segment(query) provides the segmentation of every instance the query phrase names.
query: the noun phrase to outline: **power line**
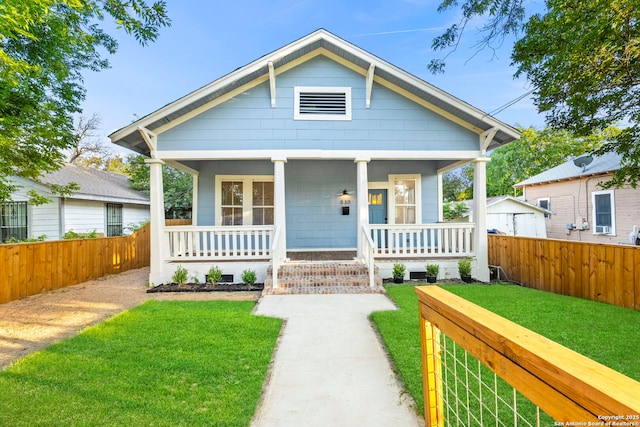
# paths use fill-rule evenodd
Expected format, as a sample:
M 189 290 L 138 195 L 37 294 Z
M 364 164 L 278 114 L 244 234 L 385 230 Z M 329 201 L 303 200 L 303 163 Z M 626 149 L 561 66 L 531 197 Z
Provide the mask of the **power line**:
M 499 114 L 499 113 L 512 106 L 518 102 L 525 98 L 534 92 L 534 90 L 532 89 L 512 100 L 492 111 L 486 114 L 492 116 Z

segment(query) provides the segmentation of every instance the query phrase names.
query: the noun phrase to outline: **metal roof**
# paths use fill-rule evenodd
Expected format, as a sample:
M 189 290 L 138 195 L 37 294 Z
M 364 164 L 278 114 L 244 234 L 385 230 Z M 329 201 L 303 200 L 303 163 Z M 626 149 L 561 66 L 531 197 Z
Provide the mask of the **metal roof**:
M 594 157 L 592 162 L 583 168 L 575 165 L 573 159 L 559 165 L 546 171 L 518 183 L 513 187 L 520 187 L 537 184 L 566 180 L 586 176 L 599 175 L 614 172 L 620 168 L 621 157 L 618 153 L 610 152 L 600 156 Z
M 51 173 L 46 174 L 40 178 L 40 182 L 46 185 L 67 185 L 71 183 L 76 183 L 80 186 L 79 190 L 73 192 L 69 197 L 76 199 L 88 199 L 92 200 L 97 199 L 108 201 L 130 202 L 128 203 L 150 205 L 149 196 L 139 191 L 131 189 L 129 185 L 128 177 L 120 174 L 93 169 L 70 164 L 67 164 L 60 169 Z
M 371 64 L 375 65 L 374 75 L 420 98 L 441 110 L 458 118 L 479 130 L 478 134 L 493 128 L 498 129 L 489 150 L 519 138 L 517 130 L 419 78 L 353 45 L 323 29 L 320 29 L 308 35 L 228 74 L 155 111 L 131 124 L 116 131 L 109 135 L 112 142 L 145 155 L 150 155 L 149 149 L 138 131 L 139 126 L 152 131 L 179 118 L 200 107 L 260 77 L 268 75 L 270 62 L 277 69 L 307 54 L 320 49 L 324 49 L 352 63 L 366 74 Z

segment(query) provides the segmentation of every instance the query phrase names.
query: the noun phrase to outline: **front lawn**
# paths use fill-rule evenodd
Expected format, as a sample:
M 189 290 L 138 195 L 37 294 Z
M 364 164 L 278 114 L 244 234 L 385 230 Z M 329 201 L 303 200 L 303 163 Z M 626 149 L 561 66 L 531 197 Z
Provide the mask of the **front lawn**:
M 0 425 L 23 426 L 41 425 L 186 426 L 204 425 L 219 426 L 248 426 L 257 407 L 268 368 L 282 323 L 280 319 L 252 316 L 253 302 L 161 302 L 149 301 L 106 322 L 88 329 L 76 337 L 59 343 L 26 358 L 0 373 Z
M 640 380 L 640 312 L 615 306 L 577 298 L 568 297 L 510 285 L 450 285 L 443 288 L 591 358 L 636 380 Z M 418 303 L 413 286 L 387 286 L 386 291 L 401 309 L 397 311 L 373 313 L 372 318 L 381 335 L 398 373 L 406 388 L 422 410 L 422 382 L 419 329 L 418 324 Z

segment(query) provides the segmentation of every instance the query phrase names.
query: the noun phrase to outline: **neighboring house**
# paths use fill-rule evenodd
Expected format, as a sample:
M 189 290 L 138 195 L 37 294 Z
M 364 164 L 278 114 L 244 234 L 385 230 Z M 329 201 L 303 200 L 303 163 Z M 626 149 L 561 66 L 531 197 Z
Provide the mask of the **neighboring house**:
M 497 196 L 487 198 L 487 229 L 491 231 L 497 230 L 508 235 L 516 236 L 547 238 L 545 217 L 552 213 L 548 210 L 511 196 Z M 463 215 L 460 220 L 469 221 L 471 222 L 473 218 L 473 200 L 468 200 L 463 202 L 468 206 L 469 211 Z
M 640 189 L 634 189 L 629 186 L 623 188 L 603 190 L 599 184 L 610 181 L 613 173 L 620 168 L 620 157 L 616 152 L 597 157 L 584 156 L 569 161 L 519 183 L 515 187 L 522 187 L 526 201 L 551 210 L 552 214 L 547 216 L 547 234 L 549 238 L 601 243 L 628 243 L 628 237 L 634 225 L 640 224 Z
M 149 220 L 150 204 L 149 197 L 143 193 L 129 188 L 128 178 L 123 175 L 67 164 L 57 171 L 44 175 L 39 182 L 21 178 L 14 178 L 13 182 L 21 188 L 12 195 L 12 202 L 0 203 L 0 225 L 2 241 L 12 238 L 22 239 L 46 236 L 46 240 L 60 240 L 66 232 L 87 233 L 94 231 L 104 236 L 119 236 L 127 233 L 126 226 Z M 52 193 L 50 185 L 67 185 L 73 182 L 77 183 L 81 188 L 64 198 Z M 51 199 L 50 203 L 39 205 L 28 204 L 30 190 L 34 190 L 40 194 Z
M 150 157 L 151 173 L 151 234 L 152 244 L 150 284 L 169 282 L 178 264 L 202 275 L 212 265 L 217 265 L 237 280 L 245 267 L 257 270 L 259 282 L 267 277 L 268 268 L 273 266 L 273 287 L 277 287 L 279 270 L 293 254 L 302 259 L 310 252 L 323 252 L 338 256 L 352 254 L 366 264 L 373 284 L 374 262 L 383 276 L 389 277 L 394 260 L 402 259 L 409 267 L 424 270 L 425 259 L 438 259 L 455 265 L 455 257 L 470 256 L 474 258 L 476 278 L 488 280 L 485 190 L 487 151 L 519 138 L 517 130 L 404 71 L 326 31 L 318 30 L 253 62 L 169 104 L 110 135 L 112 142 Z M 442 173 L 470 162 L 474 164 L 478 209 L 473 223 L 438 224 L 442 208 Z M 161 165 L 167 163 L 194 175 L 193 226 L 164 226 Z

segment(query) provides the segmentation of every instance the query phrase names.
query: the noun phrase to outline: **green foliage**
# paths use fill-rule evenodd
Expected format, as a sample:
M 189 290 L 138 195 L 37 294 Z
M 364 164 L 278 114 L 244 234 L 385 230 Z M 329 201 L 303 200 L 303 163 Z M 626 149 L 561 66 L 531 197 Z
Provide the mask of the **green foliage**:
M 283 321 L 279 319 L 251 315 L 254 302 L 206 301 L 150 301 L 83 331 L 79 334 L 22 360 L 0 372 L 0 425 L 17 427 L 34 426 L 224 426 L 232 427 L 249 426 L 260 401 L 264 384 Z
M 209 269 L 207 277 L 208 276 L 207 282 L 211 283 L 215 283 L 213 284 L 220 282 L 222 278 L 222 271 L 219 267 L 215 266 L 213 266 Z
M 85 96 L 82 74 L 85 70 L 98 71 L 109 66 L 102 52 L 115 53 L 117 48 L 116 39 L 105 32 L 98 24 L 107 15 L 111 15 L 127 33 L 131 34 L 142 44 L 155 40 L 160 27 L 169 25 L 165 4 L 162 0 L 149 5 L 140 0 L 127 1 L 113 0 L 94 2 L 67 0 L 3 0 L 0 4 L 0 115 L 0 200 L 8 200 L 15 189 L 7 179 L 13 175 L 35 180 L 43 173 L 56 171 L 65 161 L 64 151 L 70 149 L 75 142 L 73 115 L 79 112 Z
M 404 264 L 400 263 L 395 263 L 392 270 L 392 274 L 394 278 L 403 278 L 405 275 L 406 270 L 406 266 Z
M 430 264 L 426 265 L 426 272 L 427 276 L 437 277 L 439 273 L 439 265 L 437 264 Z
M 465 276 L 470 276 L 471 274 L 472 267 L 471 260 L 470 258 L 464 257 L 465 258 L 460 258 L 458 261 L 458 269 L 460 277 Z
M 253 286 L 256 282 L 257 278 L 255 271 L 251 270 L 244 270 L 241 276 L 243 283 Z
M 473 198 L 473 168 L 469 165 L 462 168 L 447 172 L 443 174 L 443 200 L 448 202 L 453 201 L 465 200 Z
M 151 221 L 147 220 L 143 220 L 138 223 L 131 223 L 124 227 L 124 230 L 129 231 L 127 232 L 133 233 L 146 226 Z
M 503 41 L 506 36 L 518 35 L 522 27 L 522 35 L 515 43 L 512 54 L 513 64 L 517 67 L 516 76 L 525 75 L 533 87 L 534 101 L 540 112 L 545 113 L 547 124 L 554 129 L 563 129 L 575 136 L 588 137 L 618 123 L 625 123 L 625 128 L 592 153 L 597 154 L 614 151 L 622 155 L 622 166 L 615 174 L 614 179 L 608 187 L 629 183 L 635 188 L 640 180 L 640 100 L 638 89 L 640 78 L 640 0 L 621 0 L 576 2 L 569 0 L 547 0 L 544 11 L 526 17 L 523 0 L 465 0 L 460 4 L 455 0 L 443 0 L 440 6 L 440 11 L 458 7 L 462 10 L 460 21 L 449 28 L 433 42 L 433 49 L 455 50 L 465 29 L 472 19 L 476 18 L 484 22 L 477 45 L 478 49 L 495 46 Z M 443 59 L 435 59 L 430 65 L 432 72 L 442 72 L 444 65 Z
M 22 240 L 12 237 L 8 239 L 3 242 L 0 242 L 0 244 L 5 244 L 24 243 L 28 243 L 45 241 L 47 237 L 46 235 L 40 235 L 40 236 L 33 238 L 22 239 Z
M 490 154 L 491 160 L 487 165 L 487 196 L 496 196 L 514 194 L 513 185 L 583 154 L 597 149 L 616 137 L 622 131 L 614 127 L 608 127 L 603 132 L 597 131 L 585 137 L 577 137 L 566 131 L 547 128 L 537 131 L 532 128 L 520 129 L 522 135 L 521 139 L 496 149 Z
M 163 180 L 165 211 L 165 218 L 189 218 L 191 211 L 193 179 L 190 175 L 169 166 L 163 164 Z M 130 155 L 127 159 L 129 166 L 129 180 L 131 188 L 136 190 L 143 191 L 148 195 L 150 190 L 150 170 L 149 165 L 145 163 L 145 157 L 138 155 Z
M 72 230 L 67 231 L 63 236 L 63 239 L 67 240 L 70 239 L 75 239 L 94 238 L 98 238 L 99 236 L 98 232 L 95 229 L 87 233 L 78 233 Z
M 443 218 L 447 221 L 452 221 L 460 217 L 470 210 L 464 202 L 451 202 L 443 204 Z
M 188 270 L 182 266 L 178 266 L 174 272 L 172 279 L 173 282 L 180 285 L 187 283 L 189 277 Z

